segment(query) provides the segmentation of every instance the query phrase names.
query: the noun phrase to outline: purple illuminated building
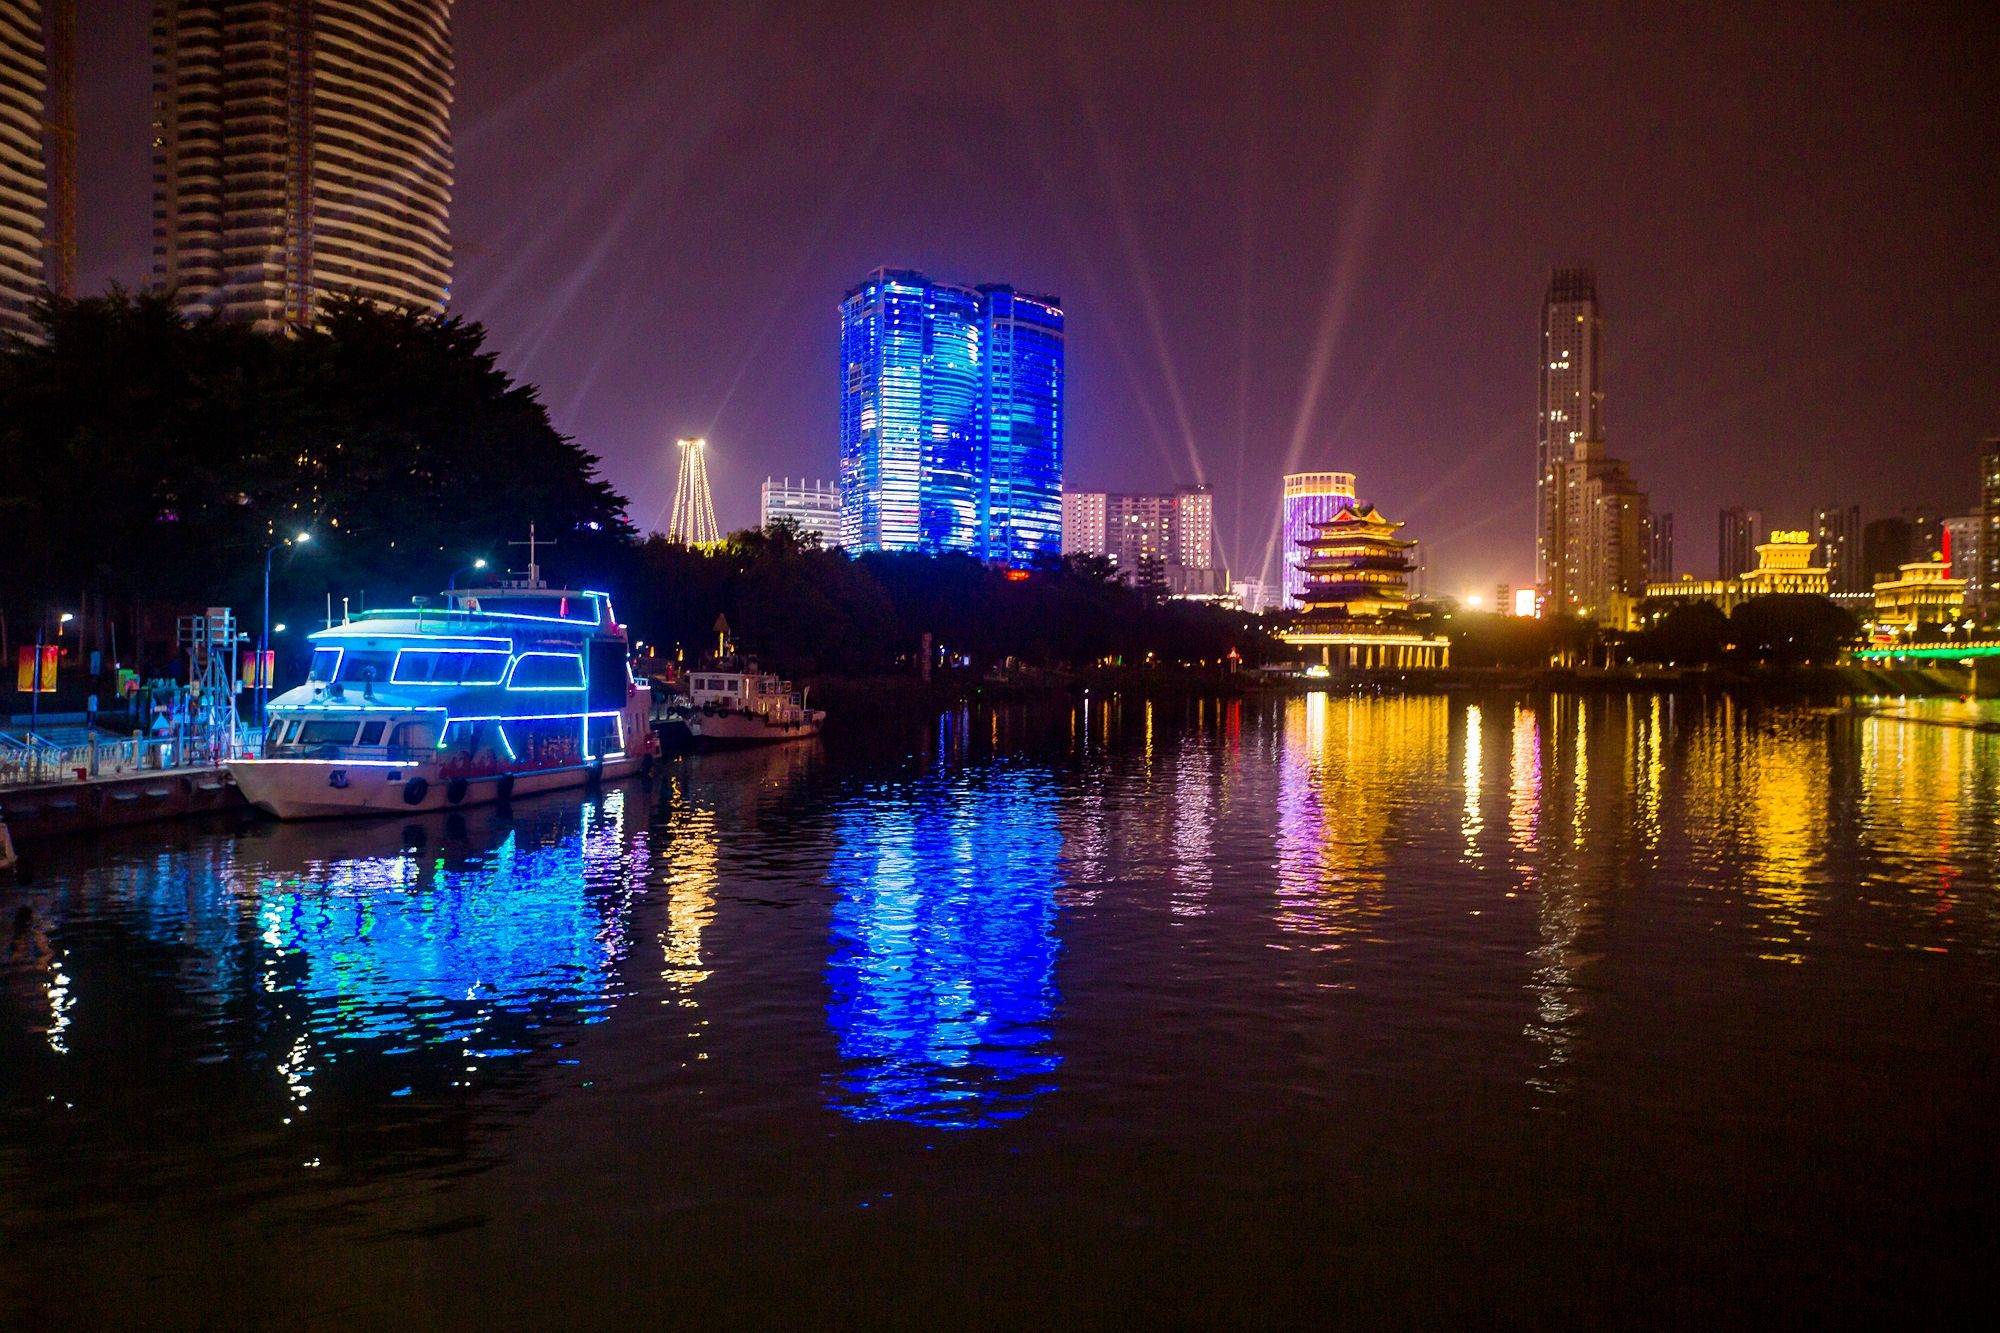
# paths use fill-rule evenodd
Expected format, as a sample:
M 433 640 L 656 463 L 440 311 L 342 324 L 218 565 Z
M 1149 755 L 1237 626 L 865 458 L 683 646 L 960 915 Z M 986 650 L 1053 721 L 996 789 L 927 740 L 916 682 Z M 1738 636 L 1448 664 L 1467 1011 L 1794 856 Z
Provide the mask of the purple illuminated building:
M 1284 479 L 1283 520 L 1284 604 L 1287 608 L 1299 607 L 1305 581 L 1297 563 L 1318 526 L 1329 521 L 1339 512 L 1352 509 L 1355 504 L 1355 477 L 1352 473 L 1327 471 L 1287 474 Z

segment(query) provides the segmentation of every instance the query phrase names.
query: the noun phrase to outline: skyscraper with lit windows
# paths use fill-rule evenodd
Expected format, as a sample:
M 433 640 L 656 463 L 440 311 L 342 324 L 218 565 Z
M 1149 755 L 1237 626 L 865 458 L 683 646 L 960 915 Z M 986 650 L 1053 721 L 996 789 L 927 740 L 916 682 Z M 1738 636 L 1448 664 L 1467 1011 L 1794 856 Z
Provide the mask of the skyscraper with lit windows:
M 1603 328 L 1593 270 L 1585 267 L 1555 269 L 1545 296 L 1542 314 L 1536 486 L 1537 516 L 1536 580 L 1545 603 L 1567 610 L 1574 597 L 1566 587 L 1563 521 L 1565 490 L 1564 467 L 1603 439 L 1600 357 Z
M 47 195 L 44 171 L 43 132 L 46 66 L 40 0 L 0 0 L 0 332 L 29 336 L 35 330 L 28 313 L 44 282 L 44 230 Z
M 1063 313 L 1057 302 L 998 285 L 971 288 L 932 280 L 919 272 L 880 269 L 846 295 L 841 305 L 841 541 L 851 549 L 958 552 L 1017 566 L 1060 551 L 1063 438 Z
M 1283 606 L 1299 607 L 1308 579 L 1299 564 L 1315 532 L 1339 513 L 1356 507 L 1355 473 L 1326 471 L 1288 474 L 1284 476 L 1281 521 L 1283 547 Z

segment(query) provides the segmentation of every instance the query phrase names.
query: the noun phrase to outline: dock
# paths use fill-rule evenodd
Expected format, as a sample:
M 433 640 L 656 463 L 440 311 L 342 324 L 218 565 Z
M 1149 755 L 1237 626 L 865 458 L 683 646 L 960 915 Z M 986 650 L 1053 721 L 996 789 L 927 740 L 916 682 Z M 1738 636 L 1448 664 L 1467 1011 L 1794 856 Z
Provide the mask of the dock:
M 0 771 L 0 818 L 16 843 L 221 811 L 242 806 L 241 796 L 219 756 L 179 738 L 106 741 L 93 738 L 85 745 L 8 750 Z

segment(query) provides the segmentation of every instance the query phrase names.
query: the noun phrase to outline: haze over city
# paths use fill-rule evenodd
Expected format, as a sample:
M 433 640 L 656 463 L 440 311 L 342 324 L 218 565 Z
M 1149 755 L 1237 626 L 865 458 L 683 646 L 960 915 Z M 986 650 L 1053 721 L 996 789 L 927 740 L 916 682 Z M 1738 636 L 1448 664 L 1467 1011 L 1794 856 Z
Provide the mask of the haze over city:
M 1971 503 L 1973 451 L 2000 396 L 1995 355 L 1995 28 L 1978 8 L 1807 7 L 1713 14 L 1669 7 L 1496 16 L 1408 5 L 1310 13 L 1290 6 L 1132 7 L 745 6 L 516 0 L 457 9 L 453 310 L 486 323 L 505 369 L 541 387 L 559 426 L 598 454 L 641 528 L 664 525 L 678 435 L 703 433 L 724 528 L 752 525 L 764 476 L 832 477 L 837 461 L 835 307 L 845 289 L 883 263 L 1060 294 L 1068 321 L 1068 484 L 1118 489 L 1203 480 L 1215 487 L 1218 537 L 1232 569 L 1270 572 L 1280 472 L 1341 467 L 1423 538 L 1434 589 L 1531 581 L 1537 309 L 1551 266 L 1592 263 L 1606 309 L 1606 441 L 1679 524 L 1683 564 L 1705 571 L 1716 509 L 1742 503 L 1795 523 L 1818 501 L 1869 503 L 1879 478 L 1894 476 L 1897 501 L 1959 512 Z M 147 4 L 93 4 L 80 30 L 81 291 L 145 282 L 149 258 L 146 108 Z

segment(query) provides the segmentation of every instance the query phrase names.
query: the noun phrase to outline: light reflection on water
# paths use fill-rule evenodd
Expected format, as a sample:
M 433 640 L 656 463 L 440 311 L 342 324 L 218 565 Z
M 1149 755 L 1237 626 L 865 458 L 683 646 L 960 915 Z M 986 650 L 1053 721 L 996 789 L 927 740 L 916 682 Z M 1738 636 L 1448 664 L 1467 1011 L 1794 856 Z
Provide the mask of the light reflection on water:
M 1049 1089 L 1060 1061 L 1054 1046 L 1057 885 L 1061 847 L 1052 783 L 1046 773 L 1000 766 L 985 774 L 868 791 L 836 808 L 833 818 L 835 853 L 829 876 L 833 892 L 828 1013 L 845 1067 L 836 1080 L 835 1105 L 856 1119 L 884 1118 L 962 1127 L 991 1124 L 1023 1114 L 1034 1098 Z
M 1965 1053 L 1994 1046 L 2000 994 L 2000 746 L 1991 705 L 1901 705 L 1875 715 L 1682 698 L 1308 697 L 1147 706 L 1094 697 L 1060 713 L 958 710 L 870 748 L 795 747 L 670 764 L 656 783 L 411 823 L 146 830 L 51 850 L 33 883 L 0 891 L 0 1205 L 57 1237 L 88 1211 L 80 1178 L 149 1202 L 148 1227 L 207 1205 L 253 1218 L 304 1199 L 301 1173 L 340 1180 L 344 1216 L 369 1220 L 387 1197 L 428 1199 L 490 1169 L 567 1179 L 578 1153 L 631 1151 L 578 1178 L 639 1181 L 588 1207 L 685 1241 L 653 1208 L 809 1227 L 831 1197 L 870 1207 L 897 1192 L 943 1201 L 1022 1190 L 1051 1247 L 1028 1265 L 1123 1234 L 1128 1214 L 1199 1199 L 1276 1236 L 1334 1196 L 1379 1219 L 1443 1156 L 1477 1151 L 1529 1210 L 1617 1233 L 1592 1183 L 1540 1170 L 1541 1135 L 1601 1133 L 1685 1197 L 1707 1179 L 1824 1178 L 1794 1117 L 1896 1170 L 1965 1153 L 1982 1126 L 1951 1100 L 1985 1086 Z M 1712 1200 L 1689 1218 L 1663 1195 L 1659 1237 L 1780 1225 Z M 1125 1171 L 1071 1187 L 1062 1167 L 1110 1145 Z M 610 1099 L 616 1132 L 577 1136 L 597 1099 Z M 1897 1121 L 1927 1106 L 1954 1112 L 1944 1124 Z M 1756 1151 L 1717 1160 L 1733 1133 Z

